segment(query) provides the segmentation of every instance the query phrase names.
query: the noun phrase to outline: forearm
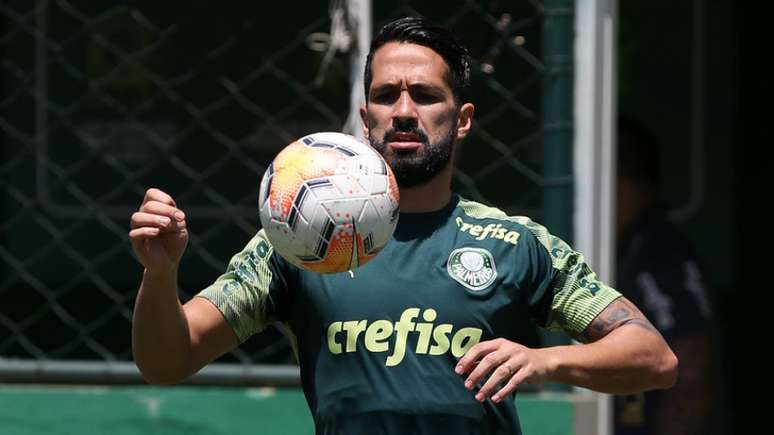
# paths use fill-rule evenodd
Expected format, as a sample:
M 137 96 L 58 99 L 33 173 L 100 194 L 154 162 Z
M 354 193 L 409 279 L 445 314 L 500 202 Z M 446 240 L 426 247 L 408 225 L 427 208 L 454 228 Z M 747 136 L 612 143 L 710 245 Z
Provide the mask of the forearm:
M 146 271 L 136 299 L 132 325 L 132 347 L 135 361 L 142 374 L 148 382 L 166 384 L 179 382 L 189 375 L 190 336 L 185 315 L 177 295 L 177 271 L 154 274 Z
M 626 394 L 653 389 L 668 388 L 675 384 L 677 360 L 659 334 L 636 324 L 626 324 L 615 329 L 599 340 L 588 344 L 552 347 L 541 350 L 549 361 L 550 368 L 547 380 L 583 387 L 611 394 Z

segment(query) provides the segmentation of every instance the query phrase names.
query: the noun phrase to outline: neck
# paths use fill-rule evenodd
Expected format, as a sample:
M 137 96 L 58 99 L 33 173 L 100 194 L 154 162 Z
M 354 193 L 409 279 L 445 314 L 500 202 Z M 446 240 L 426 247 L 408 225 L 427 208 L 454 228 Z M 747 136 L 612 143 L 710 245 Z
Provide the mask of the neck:
M 450 189 L 452 170 L 452 165 L 448 166 L 425 184 L 408 188 L 400 188 L 400 211 L 407 213 L 418 213 L 435 211 L 440 209 L 447 205 L 451 198 L 451 187 Z

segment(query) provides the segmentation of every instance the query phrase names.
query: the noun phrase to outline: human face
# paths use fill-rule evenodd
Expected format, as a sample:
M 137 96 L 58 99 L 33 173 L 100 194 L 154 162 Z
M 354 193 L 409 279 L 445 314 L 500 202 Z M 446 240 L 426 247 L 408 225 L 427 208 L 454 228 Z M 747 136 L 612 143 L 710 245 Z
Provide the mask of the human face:
M 409 43 L 390 42 L 379 48 L 374 54 L 371 65 L 373 77 L 365 107 L 361 110 L 366 134 L 374 148 L 380 152 L 391 167 L 401 187 L 411 187 L 427 183 L 450 164 L 454 143 L 467 134 L 474 107 L 469 103 L 458 106 L 455 102 L 452 90 L 445 78 L 449 73 L 448 66 L 439 54 L 427 47 Z

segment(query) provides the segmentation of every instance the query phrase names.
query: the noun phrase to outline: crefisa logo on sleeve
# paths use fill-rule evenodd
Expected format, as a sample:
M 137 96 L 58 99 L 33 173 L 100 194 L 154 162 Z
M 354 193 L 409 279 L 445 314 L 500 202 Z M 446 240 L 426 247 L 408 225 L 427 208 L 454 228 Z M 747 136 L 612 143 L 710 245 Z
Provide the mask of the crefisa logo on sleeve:
M 496 266 L 491 253 L 485 249 L 468 247 L 464 247 L 452 251 L 447 261 L 447 271 L 448 275 L 467 288 L 473 291 L 480 291 L 486 288 L 493 283 L 497 276 Z

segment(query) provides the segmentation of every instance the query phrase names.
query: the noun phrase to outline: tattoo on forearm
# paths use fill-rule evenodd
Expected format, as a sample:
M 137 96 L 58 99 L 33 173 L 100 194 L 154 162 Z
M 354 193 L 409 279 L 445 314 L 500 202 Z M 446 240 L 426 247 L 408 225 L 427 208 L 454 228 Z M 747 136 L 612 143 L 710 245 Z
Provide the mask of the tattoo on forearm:
M 608 316 L 606 320 L 606 324 L 613 325 L 619 322 L 629 319 L 632 314 L 627 308 L 622 307 L 620 308 L 616 308 L 616 310 Z
M 629 325 L 634 325 L 639 326 L 647 330 L 651 331 L 660 335 L 659 331 L 648 321 L 643 319 L 631 319 L 622 323 L 618 326 Z
M 651 324 L 634 304 L 622 297 L 614 301 L 593 320 L 579 338 L 585 342 L 593 342 L 605 336 L 613 330 L 624 325 L 635 325 L 655 333 L 660 336 L 658 330 Z

